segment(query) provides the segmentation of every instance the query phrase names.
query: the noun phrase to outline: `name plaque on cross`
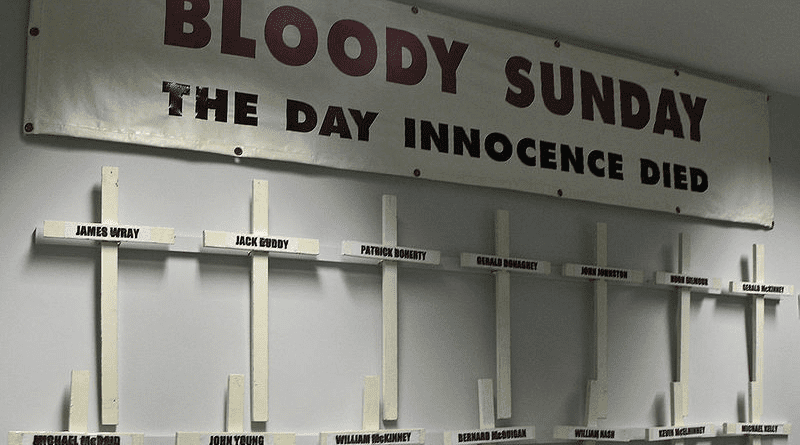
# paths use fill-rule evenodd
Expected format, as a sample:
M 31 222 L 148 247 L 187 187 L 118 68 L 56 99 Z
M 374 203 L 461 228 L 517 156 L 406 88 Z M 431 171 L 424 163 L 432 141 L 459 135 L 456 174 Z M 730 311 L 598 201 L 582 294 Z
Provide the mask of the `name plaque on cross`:
M 176 432 L 176 445 L 295 445 L 295 433 L 244 432 L 244 390 L 245 382 L 244 375 L 238 374 L 233 374 L 228 376 L 228 395 L 226 404 L 227 410 L 225 422 L 226 426 L 226 432 Z
M 730 281 L 730 291 L 734 293 L 741 293 L 751 295 L 761 295 L 786 296 L 794 294 L 794 285 L 787 285 L 769 284 L 754 282 Z
M 708 438 L 716 436 L 716 431 L 713 424 L 705 424 L 682 426 L 656 427 L 647 429 L 647 441 L 656 441 L 673 440 L 699 438 Z
M 722 288 L 721 279 L 692 275 L 664 272 L 660 271 L 656 273 L 656 284 L 661 285 L 666 285 L 680 287 L 685 287 L 695 289 L 704 289 L 711 293 L 720 293 Z
M 9 432 L 8 437 L 8 444 L 11 445 L 144 445 L 144 434 L 138 433 L 93 433 L 55 432 Z
M 90 378 L 89 371 L 72 370 L 69 397 L 68 431 L 51 432 L 9 431 L 7 437 L 7 445 L 144 445 L 144 433 L 88 433 L 88 414 Z
M 726 423 L 724 426 L 724 435 L 789 435 L 791 432 L 791 424 L 789 423 L 774 424 L 754 423 Z
M 356 241 L 342 241 L 342 255 L 356 257 L 365 258 L 432 265 L 439 265 L 441 256 L 439 251 L 416 248 L 394 246 L 379 244 L 367 243 Z
M 319 255 L 319 240 L 313 239 L 282 237 L 266 236 L 247 233 L 235 233 L 219 231 L 204 230 L 203 235 L 203 246 L 208 247 L 235 249 L 247 251 L 278 252 L 294 254 L 315 255 Z
M 608 441 L 611 442 L 626 442 L 636 440 L 645 440 L 646 436 L 646 432 L 644 428 L 602 428 L 578 426 L 555 426 L 553 436 L 555 439 L 578 440 Z
M 608 267 L 602 267 L 595 265 L 588 265 L 567 263 L 563 265 L 563 275 L 569 277 L 589 279 L 601 279 L 609 281 L 625 282 L 627 283 L 638 284 L 643 282 L 643 272 L 639 270 L 633 270 Z
M 327 432 L 320 433 L 320 445 L 422 445 L 425 441 L 425 429 L 409 429 L 407 430 L 387 430 L 365 431 Z
M 500 270 L 547 275 L 551 273 L 551 266 L 549 262 L 520 258 L 513 258 L 501 256 L 490 255 L 470 253 L 461 253 L 460 267 L 484 269 L 494 271 Z
M 141 226 L 83 223 L 60 221 L 44 221 L 43 230 L 43 237 L 117 242 L 136 242 L 166 244 L 174 244 L 175 232 L 173 228 L 148 227 Z
M 177 434 L 176 445 L 295 445 L 295 434 L 291 433 L 266 433 L 262 432 L 256 433 L 252 432 L 222 433 L 202 433 L 181 432 Z
M 527 426 L 523 427 L 496 428 L 487 430 L 467 430 L 450 432 L 449 437 L 449 441 L 446 435 L 444 445 L 474 444 L 495 443 L 516 443 L 531 442 L 535 440 L 535 430 L 533 426 Z

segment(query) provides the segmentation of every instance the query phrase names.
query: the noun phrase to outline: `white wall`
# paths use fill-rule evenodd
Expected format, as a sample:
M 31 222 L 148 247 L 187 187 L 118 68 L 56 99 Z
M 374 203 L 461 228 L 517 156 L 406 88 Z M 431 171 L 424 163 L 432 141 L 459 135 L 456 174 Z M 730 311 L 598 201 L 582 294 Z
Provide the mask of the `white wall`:
M 440 250 L 450 260 L 462 252 L 492 252 L 494 210 L 509 209 L 513 255 L 552 262 L 557 277 L 562 263 L 592 263 L 595 222 L 609 223 L 609 265 L 644 270 L 648 278 L 657 270 L 676 271 L 678 233 L 691 234 L 694 271 L 728 280 L 750 280 L 752 243 L 765 243 L 767 281 L 799 286 L 797 247 L 800 240 L 800 159 L 795 152 L 800 142 L 800 98 L 775 95 L 770 102 L 771 140 L 775 193 L 775 229 L 769 230 L 502 191 L 269 162 L 246 160 L 86 140 L 22 135 L 22 121 L 26 0 L 13 0 L 6 6 L 2 22 L 0 146 L 0 431 L 65 430 L 70 370 L 89 369 L 96 387 L 98 363 L 98 251 L 93 248 L 35 244 L 32 231 L 46 219 L 91 221 L 97 218 L 101 165 L 120 168 L 120 222 L 175 228 L 181 238 L 199 237 L 204 229 L 249 231 L 251 180 L 266 179 L 270 185 L 270 230 L 272 234 L 319 239 L 325 252 L 335 252 L 342 240 L 380 241 L 381 194 L 394 194 L 398 197 L 399 244 Z M 223 430 L 226 375 L 249 372 L 249 262 L 247 257 L 122 250 L 119 263 L 120 432 L 143 432 L 152 440 L 171 437 L 177 431 Z M 270 421 L 246 429 L 305 434 L 360 428 L 363 375 L 380 375 L 380 268 L 332 261 L 273 260 L 270 271 Z M 489 274 L 402 266 L 400 273 L 400 384 L 399 420 L 391 427 L 428 429 L 430 442 L 441 442 L 441 431 L 477 427 L 477 379 L 495 377 L 493 280 Z M 502 424 L 536 426 L 540 441 L 551 437 L 553 425 L 582 423 L 584 415 L 584 394 L 592 363 L 592 287 L 590 283 L 514 275 L 512 279 L 512 359 L 513 419 Z M 610 286 L 609 297 L 609 425 L 648 427 L 669 423 L 669 384 L 675 377 L 675 292 L 651 287 Z M 745 421 L 748 380 L 747 300 L 694 294 L 692 304 L 690 423 Z M 800 322 L 796 297 L 767 304 L 766 327 L 764 421 L 800 423 Z M 90 395 L 90 429 L 99 430 L 97 390 Z M 714 440 L 718 443 L 741 443 L 738 438 Z M 787 441 L 800 444 L 797 433 Z

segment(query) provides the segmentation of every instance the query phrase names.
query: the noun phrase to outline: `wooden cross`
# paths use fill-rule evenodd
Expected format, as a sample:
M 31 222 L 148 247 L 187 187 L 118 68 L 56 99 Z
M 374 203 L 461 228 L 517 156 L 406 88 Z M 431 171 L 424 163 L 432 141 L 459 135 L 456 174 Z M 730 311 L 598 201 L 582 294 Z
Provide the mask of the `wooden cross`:
M 443 445 L 458 445 L 466 443 L 473 445 L 495 443 L 523 443 L 535 441 L 535 428 L 531 426 L 495 428 L 495 419 L 493 385 L 492 379 L 479 379 L 478 384 L 479 430 L 448 431 L 444 432 L 444 440 Z
M 679 273 L 656 272 L 656 283 L 662 285 L 676 286 L 679 293 L 678 313 L 676 318 L 677 348 L 677 382 L 672 382 L 671 388 L 672 414 L 672 427 L 648 428 L 647 441 L 674 440 L 676 445 L 682 445 L 685 438 L 713 437 L 716 432 L 713 424 L 705 424 L 686 426 L 684 419 L 688 414 L 688 395 L 690 324 L 690 316 L 691 290 L 696 289 L 704 289 L 713 293 L 719 293 L 721 289 L 721 281 L 716 278 L 711 278 L 693 275 L 689 275 L 691 252 L 690 235 L 681 233 L 679 237 Z
M 753 282 L 730 281 L 730 291 L 736 293 L 743 293 L 751 296 L 751 313 L 752 319 L 750 336 L 751 340 L 751 355 L 749 393 L 749 414 L 748 423 L 726 423 L 724 427 L 726 434 L 748 434 L 750 444 L 761 445 L 760 435 L 789 435 L 790 424 L 762 424 L 763 404 L 764 343 L 764 307 L 766 295 L 793 295 L 794 287 L 790 285 L 783 285 L 767 284 L 765 280 L 765 250 L 764 245 L 753 245 Z
M 268 182 L 264 180 L 253 180 L 252 197 L 251 233 L 240 233 L 204 230 L 203 235 L 203 247 L 243 250 L 249 252 L 252 261 L 251 280 L 251 419 L 255 422 L 266 422 L 268 418 L 268 284 L 269 252 L 276 252 L 303 255 L 319 255 L 319 240 L 268 236 L 268 205 L 269 199 Z
M 587 279 L 594 281 L 595 371 L 595 378 L 587 382 L 587 389 L 585 426 L 554 426 L 554 439 L 580 440 L 621 441 L 642 440 L 646 437 L 644 429 L 632 428 L 598 428 L 598 419 L 605 419 L 607 414 L 608 368 L 608 322 L 607 281 L 614 281 L 628 283 L 643 283 L 643 275 L 641 271 L 607 267 L 607 227 L 605 223 L 598 223 L 596 227 L 595 247 L 596 265 L 573 264 L 569 263 L 563 265 L 563 276 Z
M 410 429 L 384 430 L 380 429 L 380 398 L 378 376 L 366 376 L 364 380 L 362 417 L 362 430 L 356 431 L 324 432 L 319 434 L 319 445 L 365 445 L 372 444 L 395 445 L 423 445 L 425 441 L 425 429 Z
M 101 186 L 101 223 L 79 223 L 60 221 L 44 221 L 43 237 L 100 241 L 100 274 L 101 376 L 101 421 L 103 425 L 117 425 L 119 421 L 118 378 L 118 350 L 117 346 L 118 334 L 118 251 L 120 242 L 138 242 L 162 244 L 173 244 L 175 238 L 174 229 L 170 228 L 119 225 L 118 216 L 119 173 L 117 167 L 103 167 Z
M 93 437 L 95 443 L 100 443 L 99 438 L 107 439 L 109 436 L 120 439 L 109 442 L 124 445 L 144 445 L 144 434 L 138 433 L 88 433 L 88 417 L 90 372 L 73 370 L 71 374 L 70 397 L 68 428 L 67 432 L 16 432 L 12 431 L 8 433 L 8 445 L 15 445 L 31 444 L 36 445 L 45 445 L 49 443 L 72 443 L 79 444 L 90 443 Z
M 264 432 L 250 433 L 244 431 L 244 395 L 245 379 L 243 374 L 230 374 L 228 378 L 228 387 L 226 405 L 225 432 L 209 432 L 205 433 L 195 432 L 176 432 L 176 445 L 207 445 L 212 444 L 217 445 L 237 444 L 244 443 L 272 445 L 295 445 L 296 435 L 292 433 L 268 433 Z
M 397 296 L 398 262 L 406 262 L 431 265 L 439 265 L 441 256 L 439 251 L 397 246 L 397 201 L 394 195 L 384 195 L 382 209 L 382 244 L 354 241 L 342 241 L 342 255 L 381 260 L 382 267 L 382 364 L 383 420 L 398 420 L 398 335 L 397 324 L 398 300 Z
M 497 398 L 497 419 L 511 419 L 511 345 L 510 332 L 511 320 L 510 297 L 510 272 L 521 272 L 543 274 L 550 274 L 550 262 L 516 258 L 510 258 L 509 212 L 505 210 L 497 210 L 495 214 L 495 256 L 469 253 L 461 253 L 461 266 L 466 267 L 492 270 L 495 278 L 496 318 L 496 373 L 498 393 Z

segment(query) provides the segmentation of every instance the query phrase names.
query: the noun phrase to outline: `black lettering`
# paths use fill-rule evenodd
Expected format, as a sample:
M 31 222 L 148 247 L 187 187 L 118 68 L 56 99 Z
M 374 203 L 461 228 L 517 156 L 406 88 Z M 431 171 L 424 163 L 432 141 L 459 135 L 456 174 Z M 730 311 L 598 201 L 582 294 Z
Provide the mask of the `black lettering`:
M 162 84 L 162 92 L 169 93 L 169 116 L 182 116 L 182 109 L 183 101 L 182 96 L 190 94 L 190 85 L 182 84 L 175 82 L 170 82 L 164 81 Z
M 561 144 L 561 171 L 568 172 L 570 171 L 570 164 L 574 172 L 580 174 L 584 174 L 583 147 L 576 146 L 573 152 L 567 144 Z
M 649 159 L 641 158 L 640 161 L 640 173 L 641 183 L 647 185 L 653 185 L 658 183 L 660 179 L 660 170 L 657 163 Z
M 358 135 L 357 139 L 360 141 L 369 141 L 370 131 L 370 127 L 374 122 L 379 113 L 367 111 L 363 116 L 360 110 L 348 109 L 358 128 Z
M 212 99 L 209 96 L 209 88 L 203 87 L 196 87 L 195 115 L 195 119 L 208 120 L 208 113 L 209 109 L 214 110 L 216 122 L 227 122 L 228 90 L 216 89 L 216 97 Z
M 341 107 L 333 106 L 329 106 L 326 113 L 320 129 L 319 134 L 323 136 L 331 136 L 332 133 L 337 133 L 341 139 L 352 139 L 352 137 L 345 116 L 343 109 Z
M 421 123 L 420 134 L 421 132 L 421 149 L 426 150 L 431 150 L 431 141 L 435 145 L 440 153 L 448 153 L 449 148 L 448 125 L 441 123 L 438 124 L 438 133 L 434 128 L 432 122 L 423 120 Z
M 316 127 L 317 121 L 317 116 L 314 108 L 309 104 L 299 101 L 287 99 L 286 116 L 287 121 L 286 126 L 287 131 L 303 132 L 306 133 L 311 131 Z M 303 116 L 303 121 L 300 120 L 300 116 L 301 112 Z
M 254 115 L 256 112 L 256 107 L 258 95 L 240 92 L 235 92 L 234 107 L 234 123 L 242 125 L 257 126 L 258 118 Z
M 551 169 L 553 170 L 557 169 L 556 156 L 556 144 L 552 142 L 540 141 L 539 147 L 540 151 L 540 156 L 541 168 Z
M 453 153 L 456 155 L 463 155 L 464 149 L 466 146 L 467 151 L 471 157 L 478 158 L 480 157 L 480 131 L 477 129 L 470 129 L 470 135 L 468 137 L 464 128 L 459 126 L 454 126 L 453 131 L 454 148 Z
M 523 138 L 518 142 L 517 147 L 517 154 L 522 163 L 528 166 L 536 166 L 536 157 L 535 152 L 530 155 L 528 153 L 528 149 L 535 150 L 535 140 L 528 138 Z
M 490 158 L 498 162 L 505 162 L 509 160 L 513 154 L 514 151 L 513 146 L 510 141 L 504 134 L 494 132 L 488 135 L 485 140 L 484 143 L 485 150 Z M 503 151 L 497 151 L 497 146 L 498 142 L 501 146 Z

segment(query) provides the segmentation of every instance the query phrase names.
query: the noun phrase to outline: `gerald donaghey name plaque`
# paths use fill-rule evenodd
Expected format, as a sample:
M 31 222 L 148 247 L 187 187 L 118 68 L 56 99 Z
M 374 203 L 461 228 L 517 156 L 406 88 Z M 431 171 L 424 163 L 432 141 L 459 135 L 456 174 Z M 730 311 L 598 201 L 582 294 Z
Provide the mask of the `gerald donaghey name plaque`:
M 643 272 L 639 270 L 632 270 L 609 267 L 604 267 L 593 265 L 569 264 L 563 264 L 563 276 L 588 279 L 602 279 L 610 281 L 614 281 L 632 283 L 643 283 Z
M 315 255 L 319 254 L 319 240 L 313 239 L 296 238 L 277 236 L 270 236 L 247 233 L 235 233 L 205 230 L 203 233 L 204 239 L 204 246 L 209 247 L 224 248 L 251 251 L 280 252 L 294 254 L 300 254 Z
M 555 426 L 553 430 L 554 439 L 581 440 L 608 441 L 613 442 L 626 442 L 636 440 L 645 440 L 646 434 L 644 428 L 605 428 L 574 426 Z
M 789 435 L 791 431 L 791 424 L 787 423 L 783 424 L 742 423 L 726 423 L 724 426 L 724 433 L 727 435 Z
M 11 445 L 144 445 L 144 434 L 138 433 L 86 433 L 64 432 L 8 432 L 8 444 Z
M 295 441 L 295 433 L 289 433 L 212 433 L 178 432 L 176 435 L 176 445 L 294 445 Z
M 103 241 L 156 243 L 165 244 L 173 244 L 175 238 L 174 229 L 168 228 L 90 223 L 82 223 L 58 221 L 44 221 L 43 237 Z
M 498 256 L 469 253 L 461 253 L 461 267 L 485 269 L 494 271 L 501 270 L 539 274 L 550 274 L 551 270 L 550 262 L 518 258 L 513 258 Z
M 701 424 L 703 425 L 679 426 L 647 428 L 647 441 L 653 441 L 675 440 L 694 438 L 707 438 L 716 436 L 716 431 L 713 424 Z
M 368 431 L 332 432 L 320 433 L 320 445 L 375 445 L 379 444 L 384 445 L 422 445 L 425 441 L 425 429 L 411 429 L 409 430 L 390 430 Z
M 393 246 L 387 246 L 380 244 L 366 243 L 355 241 L 342 241 L 342 255 L 349 256 L 381 260 L 385 260 L 434 265 L 439 265 L 441 255 L 439 251 L 416 248 Z
M 524 426 L 520 427 L 515 427 L 486 429 L 455 431 L 449 431 L 444 433 L 444 445 L 482 444 L 489 443 L 514 443 L 533 442 L 535 439 L 535 430 L 533 426 Z

